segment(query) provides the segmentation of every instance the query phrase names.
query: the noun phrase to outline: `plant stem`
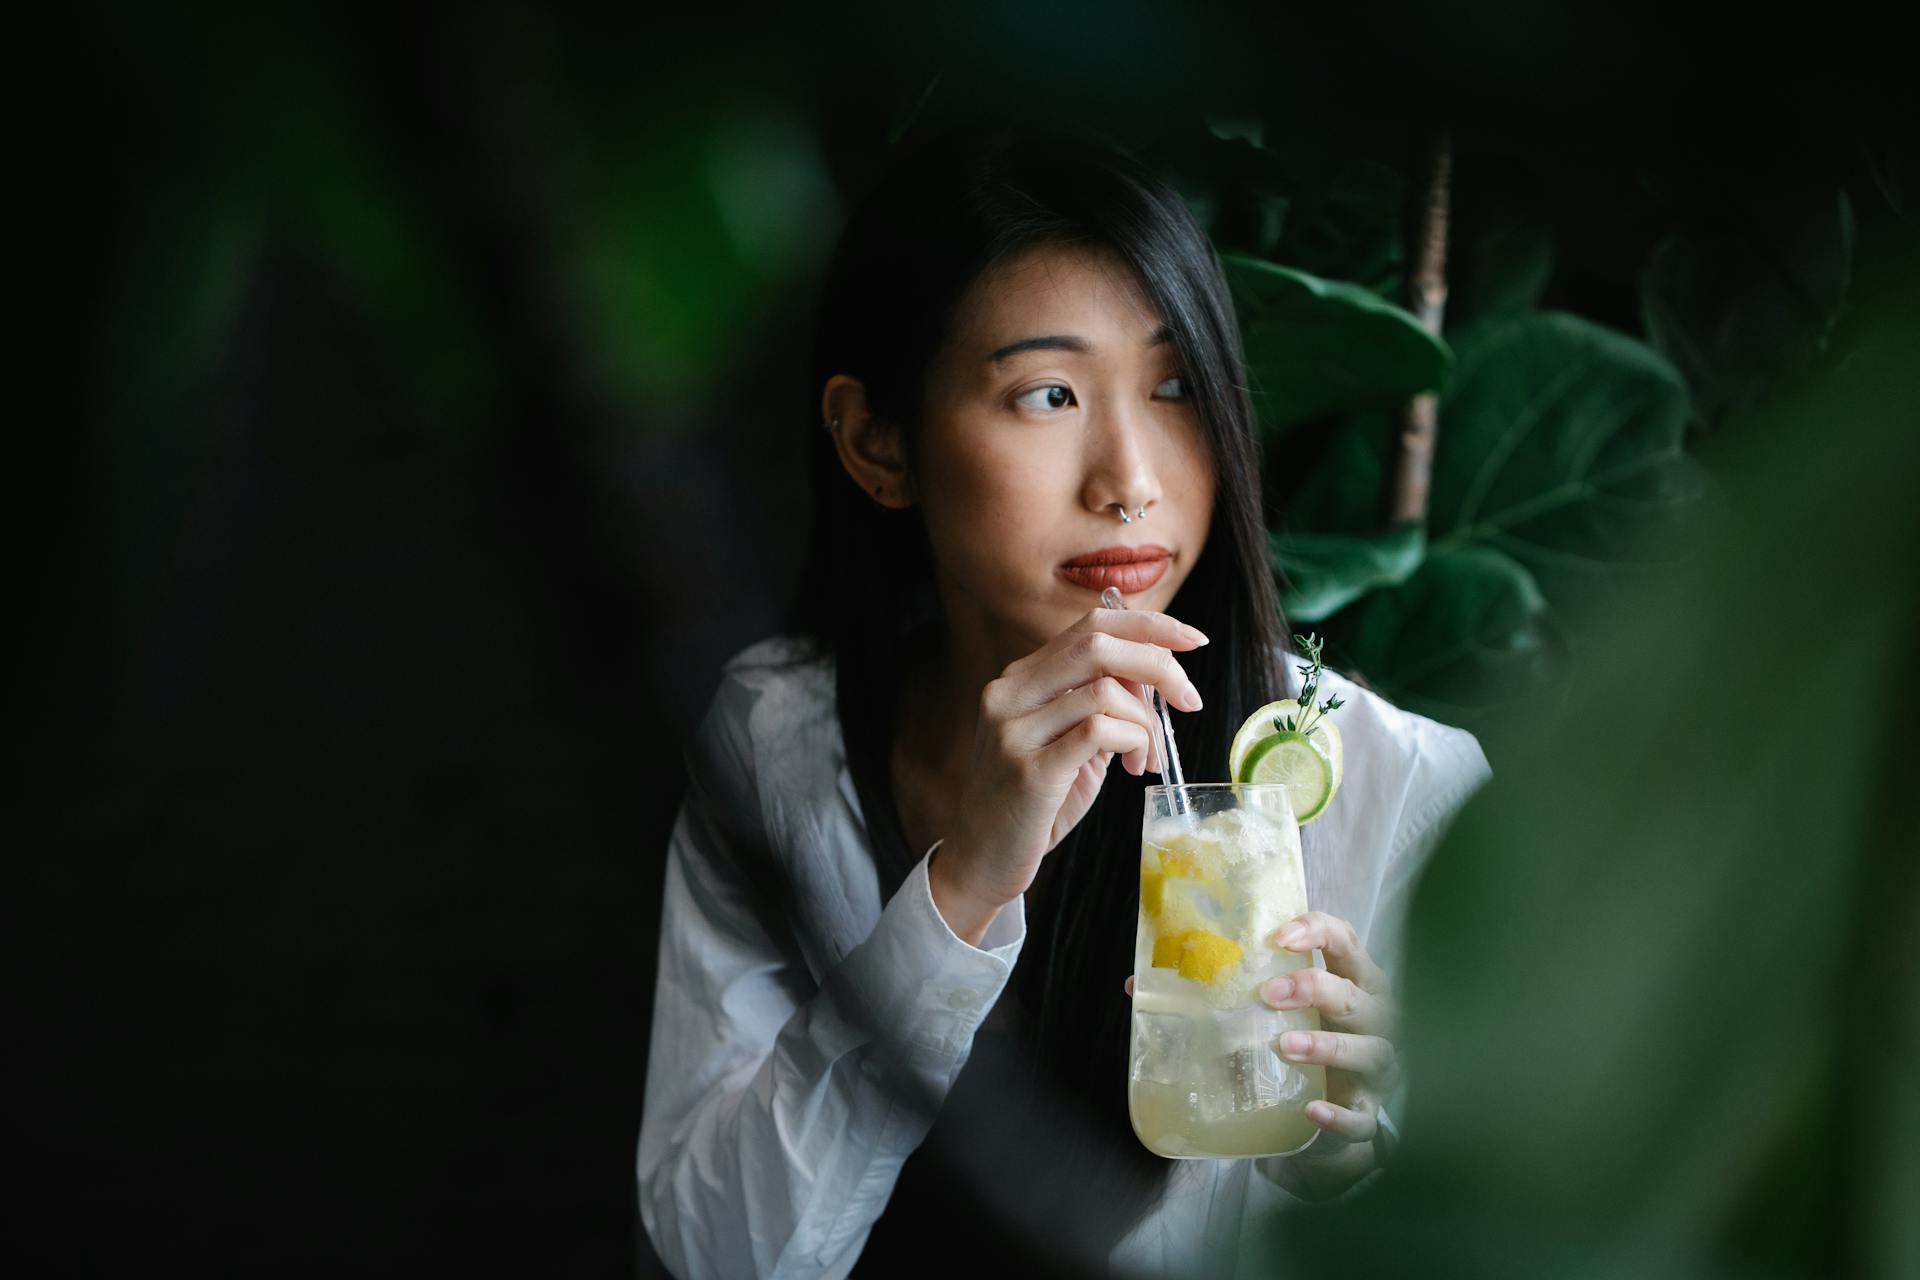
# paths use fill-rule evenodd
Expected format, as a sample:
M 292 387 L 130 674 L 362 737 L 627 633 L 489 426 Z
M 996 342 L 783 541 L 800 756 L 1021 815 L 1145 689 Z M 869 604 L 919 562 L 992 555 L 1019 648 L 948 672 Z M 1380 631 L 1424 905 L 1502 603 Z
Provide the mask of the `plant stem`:
M 1407 277 L 1407 304 L 1430 334 L 1440 337 L 1447 290 L 1445 272 L 1451 173 L 1451 139 L 1444 130 L 1432 141 L 1411 269 Z M 1437 438 L 1437 394 L 1428 391 L 1411 399 L 1396 426 L 1389 457 L 1385 527 L 1391 530 L 1409 522 L 1426 523 L 1434 446 Z

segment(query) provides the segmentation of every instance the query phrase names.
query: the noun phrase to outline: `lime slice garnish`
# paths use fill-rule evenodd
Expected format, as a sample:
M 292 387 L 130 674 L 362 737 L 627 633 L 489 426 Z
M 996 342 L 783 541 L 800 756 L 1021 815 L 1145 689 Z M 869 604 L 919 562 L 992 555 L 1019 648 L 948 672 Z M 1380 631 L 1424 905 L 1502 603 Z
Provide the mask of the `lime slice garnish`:
M 1296 732 L 1283 732 L 1270 735 L 1253 746 L 1235 780 L 1244 783 L 1284 783 L 1297 821 L 1302 824 L 1320 815 L 1331 798 L 1337 784 L 1332 760 L 1307 735 Z
M 1278 731 L 1273 722 L 1276 716 L 1282 719 L 1298 715 L 1300 709 L 1296 700 L 1288 699 L 1265 704 L 1247 718 L 1236 734 L 1230 746 L 1228 766 L 1228 777 L 1239 780 L 1245 759 L 1254 746 Z
M 1286 699 L 1267 704 L 1247 718 L 1236 735 L 1230 747 L 1228 773 L 1231 778 L 1240 779 L 1246 758 L 1253 748 L 1280 730 L 1275 727 L 1275 719 L 1286 720 L 1290 718 L 1297 724 L 1301 718 L 1301 708 L 1296 700 Z M 1343 773 L 1343 750 L 1338 730 L 1327 716 L 1315 716 L 1308 736 L 1330 760 L 1337 789 Z

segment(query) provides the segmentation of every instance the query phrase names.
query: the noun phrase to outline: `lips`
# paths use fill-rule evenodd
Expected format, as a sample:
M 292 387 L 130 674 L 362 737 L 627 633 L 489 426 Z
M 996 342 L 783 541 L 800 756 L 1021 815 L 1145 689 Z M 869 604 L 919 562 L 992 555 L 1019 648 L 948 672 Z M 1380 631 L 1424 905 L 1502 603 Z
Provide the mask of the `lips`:
M 1117 546 L 1104 548 L 1075 557 L 1062 565 L 1058 572 L 1071 583 L 1096 591 L 1112 586 L 1124 594 L 1131 594 L 1148 589 L 1163 576 L 1170 565 L 1171 552 L 1162 546 L 1148 544 L 1135 547 Z

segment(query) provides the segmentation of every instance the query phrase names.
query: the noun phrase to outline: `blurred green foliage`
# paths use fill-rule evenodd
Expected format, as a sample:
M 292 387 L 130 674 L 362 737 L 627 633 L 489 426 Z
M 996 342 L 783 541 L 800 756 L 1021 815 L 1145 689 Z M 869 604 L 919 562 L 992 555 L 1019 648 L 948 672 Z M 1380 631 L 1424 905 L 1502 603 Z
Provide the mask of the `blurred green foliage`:
M 550 202 L 563 305 L 581 342 L 590 380 L 626 414 L 640 416 L 726 378 L 742 337 L 778 290 L 796 282 L 821 254 L 839 215 L 840 203 L 812 134 L 788 111 L 754 93 L 719 99 L 705 92 L 685 102 L 654 104 L 648 120 L 594 139 L 594 150 L 582 158 L 578 189 Z
M 417 426 L 453 446 L 486 434 L 505 394 L 521 323 L 551 326 L 580 397 L 619 420 L 665 427 L 682 420 L 675 410 L 724 380 L 761 314 L 822 258 L 841 205 L 807 113 L 784 86 L 732 65 L 685 83 L 652 80 L 647 91 L 604 102 L 562 88 L 555 24 L 533 11 L 502 10 L 453 40 L 408 47 L 402 34 L 369 19 L 227 7 L 195 24 L 131 11 L 103 21 L 91 55 L 126 97 L 136 146 L 128 160 L 141 192 L 118 231 L 110 292 L 120 302 L 105 360 L 121 377 L 105 416 L 163 417 L 173 392 L 198 384 L 239 335 L 240 305 L 269 251 L 320 276 L 370 338 Z M 504 266 L 523 272 L 537 315 L 513 315 L 495 277 Z M 416 101 L 394 98 L 394 77 L 425 79 Z M 516 241 L 505 249 L 492 241 L 509 224 Z M 474 102 L 436 102 L 472 91 Z M 419 66 L 381 65 L 411 55 Z

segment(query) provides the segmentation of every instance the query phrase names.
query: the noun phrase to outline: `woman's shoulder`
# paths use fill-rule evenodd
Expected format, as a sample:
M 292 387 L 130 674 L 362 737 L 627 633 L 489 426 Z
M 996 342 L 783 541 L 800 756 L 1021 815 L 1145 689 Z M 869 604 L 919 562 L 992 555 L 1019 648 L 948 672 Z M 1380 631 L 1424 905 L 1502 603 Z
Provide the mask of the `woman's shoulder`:
M 833 659 L 808 637 L 783 633 L 758 640 L 732 654 L 722 663 L 719 681 L 695 734 L 695 751 L 707 759 L 723 758 L 737 765 L 749 765 L 756 744 L 770 744 L 778 752 L 781 740 L 796 728 L 833 714 Z
M 802 701 L 815 700 L 824 692 L 830 700 L 833 686 L 833 657 L 813 638 L 795 634 L 778 634 L 758 640 L 731 655 L 723 662 L 717 701 L 725 700 L 731 695 L 736 702 L 742 692 L 754 695 L 754 700 L 771 693 Z
M 822 667 L 830 666 L 831 659 L 816 639 L 804 635 L 786 633 L 769 636 L 754 642 L 730 656 L 722 665 L 723 675 L 737 672 L 761 674 L 782 673 L 804 678 Z

